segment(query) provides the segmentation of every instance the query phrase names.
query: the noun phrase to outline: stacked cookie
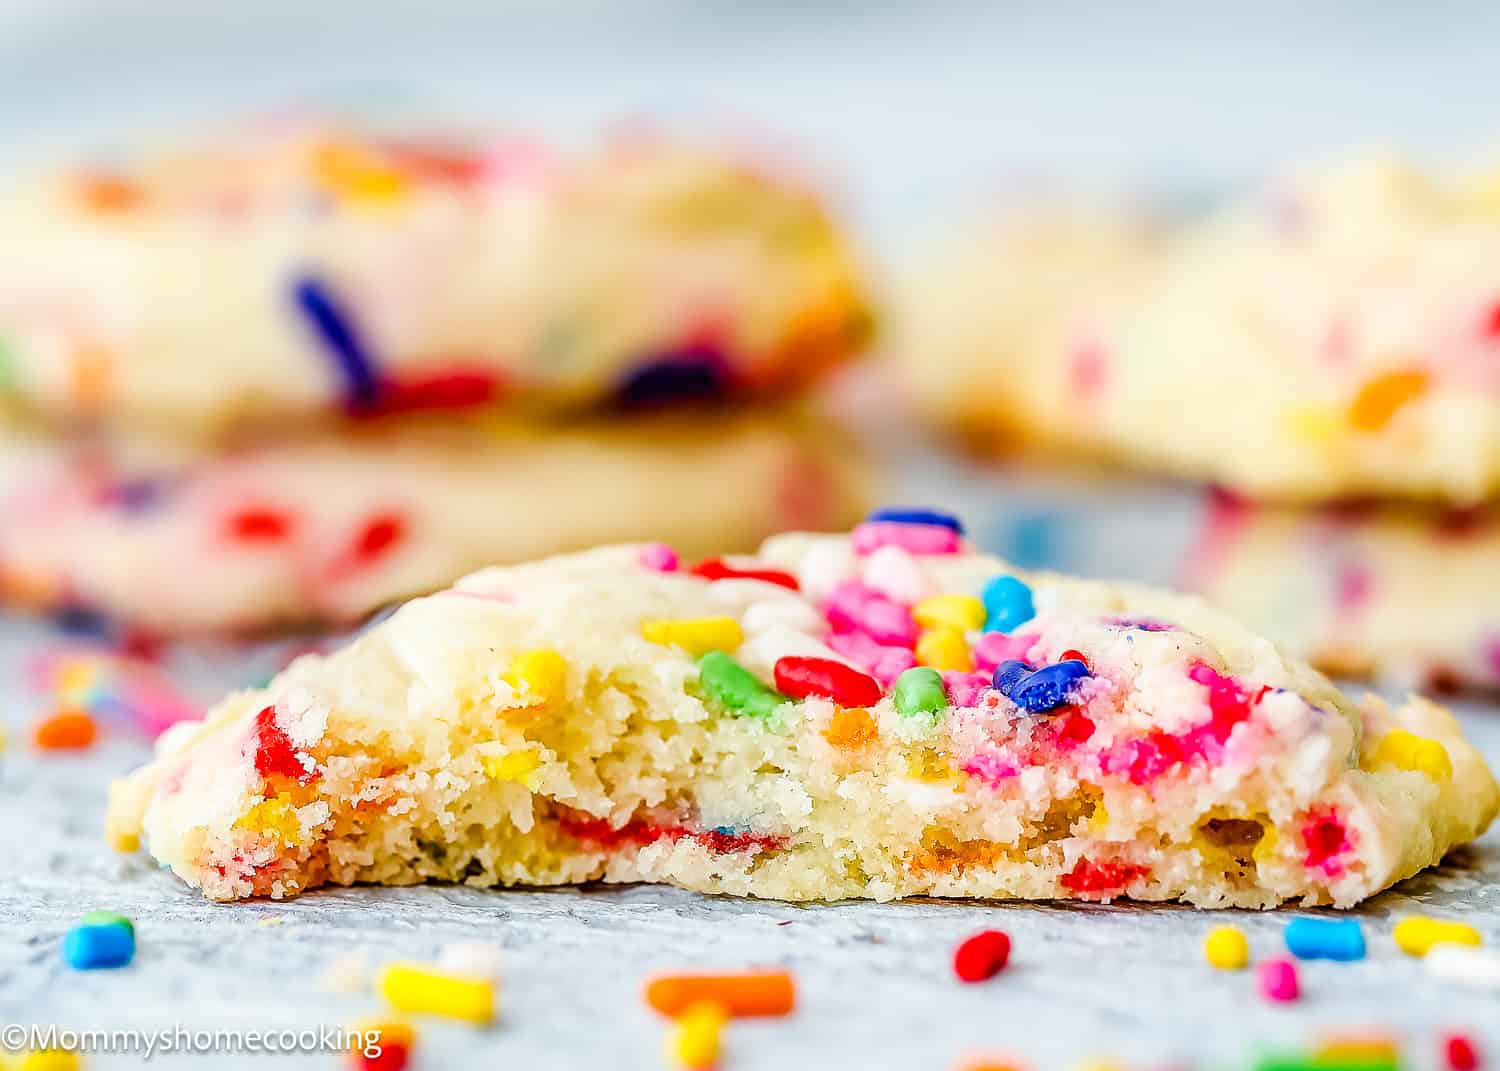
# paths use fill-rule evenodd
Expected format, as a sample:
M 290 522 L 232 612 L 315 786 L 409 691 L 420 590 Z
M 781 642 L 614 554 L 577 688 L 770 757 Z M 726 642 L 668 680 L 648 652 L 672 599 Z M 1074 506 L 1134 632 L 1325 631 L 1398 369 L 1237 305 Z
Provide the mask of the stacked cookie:
M 912 386 L 929 414 L 973 443 L 1033 446 L 1210 481 L 1223 490 L 1209 497 L 1204 530 L 1186 573 L 1189 584 L 1328 669 L 1485 686 L 1500 685 L 1500 516 L 1486 503 L 1500 496 L 1500 193 L 1493 181 L 1446 185 L 1390 160 L 1373 158 L 1293 178 L 1200 220 L 1160 228 L 1124 214 L 1066 209 L 1010 221 L 964 248 L 913 293 L 905 352 L 913 363 Z
M 860 346 L 869 320 L 850 252 L 814 195 L 725 155 L 643 141 L 571 158 L 523 141 L 414 141 L 302 124 L 242 134 L 228 143 L 46 175 L 10 193 L 0 208 L 0 408 L 6 445 L 0 452 L 0 585 L 7 600 L 121 616 L 155 630 L 257 628 L 296 621 L 353 619 L 388 601 L 438 587 L 479 566 L 628 539 L 667 538 L 691 555 L 747 548 L 782 527 L 839 527 L 859 511 L 862 485 L 838 438 L 793 397 Z

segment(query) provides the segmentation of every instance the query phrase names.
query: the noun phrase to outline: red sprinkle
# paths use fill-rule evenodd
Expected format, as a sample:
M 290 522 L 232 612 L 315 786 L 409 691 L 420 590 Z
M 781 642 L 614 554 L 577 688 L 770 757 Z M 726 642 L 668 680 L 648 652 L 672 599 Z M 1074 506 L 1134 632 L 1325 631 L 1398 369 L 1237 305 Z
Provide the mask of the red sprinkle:
M 297 751 L 290 737 L 276 721 L 276 709 L 274 705 L 263 708 L 255 717 L 254 730 L 256 745 L 254 756 L 255 769 L 263 778 L 276 775 L 291 778 L 304 784 L 316 778 L 316 770 L 310 770 L 299 760 Z
M 1072 870 L 1061 877 L 1060 884 L 1067 890 L 1075 895 L 1107 898 L 1122 894 L 1129 884 L 1150 874 L 1150 867 L 1120 862 L 1096 862 L 1081 858 Z
M 389 1041 L 382 1038 L 379 1043 L 380 1055 L 376 1056 L 367 1055 L 361 1050 L 354 1054 L 355 1066 L 363 1071 L 402 1071 L 410 1065 L 410 1051 L 408 1045 L 397 1041 Z
M 501 383 L 495 376 L 485 371 L 461 368 L 403 381 L 388 380 L 381 383 L 373 401 L 356 412 L 357 417 L 376 417 L 426 411 L 464 409 L 488 404 L 501 394 Z
M 391 514 L 375 516 L 368 521 L 356 541 L 352 550 L 353 559 L 360 564 L 368 564 L 387 552 L 404 538 L 406 527 L 405 521 L 398 515 Z
M 1337 859 L 1351 847 L 1347 828 L 1333 810 L 1324 810 L 1309 814 L 1302 830 L 1306 850 L 1305 865 L 1309 868 L 1322 868 L 1326 873 L 1334 874 L 1342 870 Z
M 1483 334 L 1487 337 L 1493 339 L 1500 339 L 1500 301 L 1497 301 L 1489 310 L 1484 322 Z
M 955 951 L 953 962 L 955 972 L 962 981 L 972 983 L 986 980 L 997 974 L 1007 965 L 1012 944 L 1007 934 L 997 930 L 986 930 L 975 934 L 962 942 Z
M 1452 1033 L 1443 1037 L 1443 1049 L 1446 1066 L 1453 1071 L 1476 1071 L 1482 1064 L 1481 1056 L 1475 1043 L 1466 1035 L 1459 1033 Z
M 776 661 L 773 672 L 777 690 L 790 697 L 799 699 L 814 696 L 827 697 L 843 708 L 870 707 L 879 702 L 883 694 L 880 684 L 872 677 L 842 662 L 814 657 L 784 656 Z
M 735 579 L 750 579 L 778 585 L 799 592 L 800 586 L 795 576 L 784 571 L 771 569 L 743 569 L 729 565 L 721 557 L 710 557 L 698 563 L 689 571 L 694 575 L 710 580 Z
M 226 531 L 230 538 L 242 542 L 278 542 L 287 538 L 291 533 L 293 526 L 291 519 L 284 512 L 267 507 L 249 507 L 230 516 L 226 523 Z
M 1075 649 L 1068 649 L 1061 653 L 1058 661 L 1063 661 L 1074 660 L 1082 662 L 1087 666 L 1088 661 L 1082 653 Z

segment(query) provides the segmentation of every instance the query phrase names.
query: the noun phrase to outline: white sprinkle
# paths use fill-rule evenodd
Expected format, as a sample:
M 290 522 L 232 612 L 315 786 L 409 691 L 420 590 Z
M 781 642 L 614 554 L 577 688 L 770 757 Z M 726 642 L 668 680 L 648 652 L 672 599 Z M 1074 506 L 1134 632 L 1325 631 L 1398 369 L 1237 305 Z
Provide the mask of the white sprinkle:
M 1424 964 L 1429 974 L 1441 980 L 1488 991 L 1500 991 L 1500 954 L 1482 948 L 1450 943 L 1439 943 L 1432 946 L 1424 958 Z
M 500 979 L 502 964 L 502 950 L 495 944 L 484 942 L 455 942 L 443 946 L 440 951 L 438 963 L 442 970 L 456 974 L 496 981 Z
M 799 600 L 755 602 L 745 610 L 742 619 L 742 626 L 747 633 L 753 634 L 769 631 L 775 628 L 783 628 L 806 633 L 816 633 L 821 631 L 823 623 L 817 611 L 807 602 Z
M 888 545 L 877 548 L 864 562 L 864 580 L 866 584 L 894 601 L 913 604 L 931 594 L 933 589 L 922 568 L 907 551 L 897 546 Z

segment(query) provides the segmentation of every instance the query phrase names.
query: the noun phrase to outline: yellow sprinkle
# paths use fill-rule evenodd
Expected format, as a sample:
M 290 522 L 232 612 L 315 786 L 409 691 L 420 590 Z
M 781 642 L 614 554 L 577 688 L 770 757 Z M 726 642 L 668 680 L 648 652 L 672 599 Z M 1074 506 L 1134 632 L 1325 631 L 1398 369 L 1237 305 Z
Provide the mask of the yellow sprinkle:
M 1365 1035 L 1336 1035 L 1322 1039 L 1313 1050 L 1313 1060 L 1318 1063 L 1349 1064 L 1366 1063 L 1372 1065 L 1396 1065 L 1400 1056 L 1400 1045 L 1392 1038 L 1375 1034 Z
M 115 829 L 108 831 L 108 842 L 111 849 L 116 852 L 124 854 L 134 853 L 140 849 L 140 838 L 137 832 Z
M 76 702 L 87 694 L 95 684 L 98 678 L 98 667 L 87 661 L 80 660 L 69 664 L 58 675 L 56 689 L 65 700 Z
M 383 967 L 377 976 L 376 990 L 393 1008 L 407 1013 L 440 1015 L 481 1025 L 488 1025 L 494 1018 L 495 987 L 489 980 L 443 973 L 413 963 L 394 963 Z
M 1443 783 L 1449 781 L 1452 775 L 1451 762 L 1445 748 L 1440 742 L 1397 729 L 1389 732 L 1381 739 L 1370 757 L 1369 764 L 1372 768 L 1390 767 L 1410 771 L 1419 771 L 1435 782 Z
M 1398 947 L 1409 955 L 1423 958 L 1435 944 L 1455 944 L 1477 946 L 1482 945 L 1482 937 L 1478 930 L 1466 924 L 1417 916 L 1407 916 L 1394 926 L 1393 936 Z
M 59 1050 L 37 1050 L 29 1053 L 23 1057 L 19 1065 L 20 1071 L 80 1071 L 83 1062 L 77 1053 Z
M 295 846 L 301 841 L 301 826 L 288 793 L 280 793 L 277 797 L 263 799 L 242 816 L 235 824 L 236 828 L 246 829 L 254 832 L 275 834 L 281 842 L 288 846 Z
M 567 663 L 558 652 L 548 649 L 537 649 L 519 654 L 513 658 L 503 679 L 518 693 L 524 707 L 553 707 L 566 696 Z
M 354 201 L 389 203 L 399 200 L 408 192 L 408 182 L 402 174 L 370 153 L 350 145 L 329 144 L 318 148 L 312 157 L 312 168 L 317 180 L 337 196 Z
M 1286 428 L 1293 437 L 1308 444 L 1323 444 L 1334 440 L 1343 430 L 1343 414 L 1333 407 L 1312 405 L 1290 408 L 1285 413 Z
M 933 627 L 923 632 L 916 643 L 915 654 L 919 664 L 940 670 L 971 672 L 974 667 L 972 655 L 963 633 L 956 629 L 948 627 Z
M 534 749 L 527 749 L 502 755 L 487 755 L 482 758 L 482 765 L 487 776 L 496 781 L 522 782 L 542 764 L 540 754 Z
M 916 623 L 923 628 L 942 626 L 965 632 L 981 628 L 986 620 L 986 611 L 982 602 L 973 596 L 956 594 L 948 594 L 927 598 L 917 603 L 912 611 Z
M 1096 804 L 1089 821 L 1090 830 L 1098 834 L 1108 830 L 1110 817 L 1104 801 L 1100 800 Z
M 711 1068 L 717 1063 L 721 1048 L 721 1032 L 727 1017 L 725 1009 L 718 1002 L 700 1001 L 687 1006 L 678 1017 L 669 1035 L 667 1047 L 667 1057 L 669 1065 L 685 1069 L 700 1069 Z
M 1209 932 L 1204 941 L 1204 954 L 1209 963 L 1214 967 L 1221 970 L 1238 970 L 1243 968 L 1249 963 L 1249 948 L 1247 938 L 1238 927 L 1226 925 L 1217 927 Z
M 679 647 L 696 657 L 714 650 L 731 652 L 744 642 L 743 632 L 737 620 L 729 616 L 692 619 L 654 619 L 643 622 L 641 629 L 643 637 L 653 643 Z

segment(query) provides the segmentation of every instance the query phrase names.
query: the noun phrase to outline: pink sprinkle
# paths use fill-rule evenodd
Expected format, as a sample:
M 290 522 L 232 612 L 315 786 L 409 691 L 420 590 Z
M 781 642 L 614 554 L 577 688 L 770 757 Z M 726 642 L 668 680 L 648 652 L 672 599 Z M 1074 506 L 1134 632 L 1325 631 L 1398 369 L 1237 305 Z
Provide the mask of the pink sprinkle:
M 991 687 L 992 679 L 988 673 L 969 673 L 958 671 L 949 671 L 941 674 L 950 703 L 959 707 L 970 707 L 977 706 L 986 690 Z
M 1259 990 L 1265 999 L 1272 1002 L 1290 1002 L 1299 999 L 1300 991 L 1296 966 L 1291 960 L 1279 957 L 1263 961 L 1258 967 L 1258 976 Z
M 874 677 L 886 688 L 890 688 L 901 673 L 915 665 L 915 658 L 909 649 L 879 644 L 866 633 L 855 631 L 833 633 L 827 639 L 828 647 L 849 659 Z
M 999 787 L 1009 779 L 1017 776 L 1018 768 L 1008 759 L 996 753 L 983 753 L 975 755 L 965 762 L 961 768 L 964 773 L 984 782 L 992 787 Z
M 884 546 L 896 546 L 916 555 L 955 555 L 961 550 L 961 537 L 947 526 L 890 522 L 865 522 L 856 527 L 852 534 L 852 546 L 857 555 L 865 556 Z
M 1306 849 L 1305 866 L 1310 869 L 1319 869 L 1330 878 L 1337 878 L 1345 869 L 1340 858 L 1353 847 L 1349 831 L 1335 810 L 1328 809 L 1309 812 L 1301 832 Z
M 919 632 L 908 608 L 882 596 L 866 585 L 856 581 L 842 581 L 832 590 L 825 606 L 825 616 L 836 633 L 856 631 L 865 632 L 877 643 L 911 648 L 915 643 Z
M 1096 398 L 1104 384 L 1109 360 L 1104 344 L 1092 339 L 1085 339 L 1076 343 L 1072 349 L 1069 360 L 1069 375 L 1073 391 L 1084 401 Z
M 681 564 L 677 553 L 670 545 L 663 543 L 653 543 L 642 548 L 637 559 L 641 566 L 649 570 L 664 573 L 676 572 Z
M 1029 633 L 1010 635 L 997 631 L 984 632 L 974 646 L 974 656 L 977 668 L 992 672 L 1001 663 L 1008 660 L 1028 661 L 1027 655 L 1038 639 L 1037 635 Z
M 1373 578 L 1369 570 L 1359 566 L 1349 565 L 1340 570 L 1336 577 L 1334 599 L 1335 610 L 1341 614 L 1351 614 L 1357 612 L 1369 599 L 1374 587 Z

